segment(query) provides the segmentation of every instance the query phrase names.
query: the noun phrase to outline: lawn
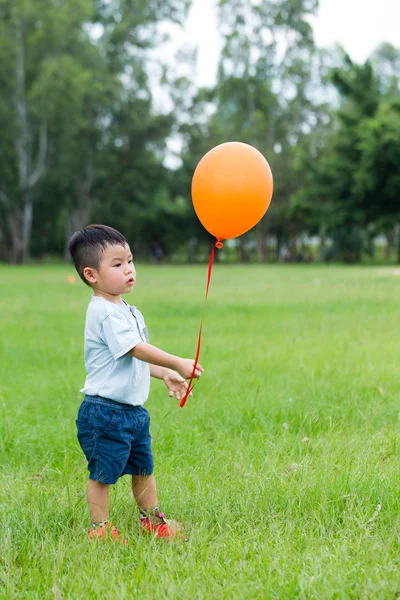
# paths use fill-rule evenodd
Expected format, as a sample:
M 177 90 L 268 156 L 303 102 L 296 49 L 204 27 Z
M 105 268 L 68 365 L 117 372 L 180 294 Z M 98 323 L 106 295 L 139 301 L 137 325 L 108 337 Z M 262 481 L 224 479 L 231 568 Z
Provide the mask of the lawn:
M 129 542 L 128 546 L 87 542 L 88 517 L 85 499 L 86 467 L 75 435 L 75 420 L 85 374 L 83 360 L 83 324 L 90 291 L 79 281 L 69 285 L 70 266 L 0 267 L 0 599 L 193 599 L 360 599 L 400 597 L 400 461 L 399 448 L 400 408 L 400 277 L 374 267 L 272 266 L 215 266 L 205 318 L 201 362 L 206 371 L 183 409 L 170 399 L 162 383 L 154 380 L 149 402 L 160 506 L 169 516 L 184 521 L 189 541 L 168 544 L 140 536 L 128 477 L 121 480 L 111 491 L 112 518 Z M 152 343 L 172 353 L 194 358 L 206 277 L 206 267 L 138 266 L 138 284 L 127 300 L 139 307 L 145 315 Z

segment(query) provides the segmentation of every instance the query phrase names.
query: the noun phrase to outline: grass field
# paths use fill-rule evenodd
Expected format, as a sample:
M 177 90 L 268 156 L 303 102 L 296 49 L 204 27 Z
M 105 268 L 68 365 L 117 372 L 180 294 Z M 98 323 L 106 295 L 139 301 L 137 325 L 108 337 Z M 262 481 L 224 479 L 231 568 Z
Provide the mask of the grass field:
M 400 278 L 376 268 L 289 266 L 217 266 L 214 271 L 204 328 L 201 362 L 206 371 L 184 409 L 179 409 L 160 382 L 154 381 L 149 401 L 160 506 L 170 516 L 184 520 L 189 541 L 169 544 L 140 537 L 128 477 L 120 481 L 111 492 L 112 517 L 129 542 L 125 548 L 111 543 L 91 544 L 87 541 L 88 518 L 85 500 L 86 468 L 75 434 L 75 422 L 84 376 L 82 337 L 85 312 L 90 292 L 82 283 L 67 284 L 70 267 L 0 268 L 0 598 L 54 599 L 239 599 L 262 598 L 291 599 L 400 598 L 400 375 Z M 127 299 L 144 312 L 153 344 L 182 356 L 194 357 L 207 267 L 138 267 L 138 286 Z

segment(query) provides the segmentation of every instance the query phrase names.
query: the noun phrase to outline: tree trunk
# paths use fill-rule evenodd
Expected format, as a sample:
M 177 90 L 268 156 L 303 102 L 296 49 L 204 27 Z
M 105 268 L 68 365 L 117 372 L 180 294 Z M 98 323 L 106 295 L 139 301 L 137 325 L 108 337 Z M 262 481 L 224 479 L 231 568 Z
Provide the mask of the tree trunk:
M 13 264 L 22 264 L 28 262 L 32 227 L 33 207 L 30 193 L 26 192 L 22 194 L 23 203 L 22 208 L 15 209 L 10 205 L 8 209 L 7 221 L 9 230 L 11 235 L 11 244 L 10 259 Z
M 319 251 L 318 259 L 323 261 L 325 258 L 326 251 L 327 245 L 327 240 L 326 236 L 324 232 L 319 233 L 320 240 Z
M 28 111 L 26 101 L 25 62 L 25 52 L 23 30 L 23 23 L 19 20 L 16 25 L 16 40 L 17 44 L 16 67 L 16 109 L 18 124 L 18 135 L 15 142 L 15 148 L 17 157 L 18 177 L 18 191 L 19 195 L 18 202 L 8 201 L 8 221 L 12 237 L 12 261 L 16 263 L 26 263 L 29 258 L 33 213 L 33 205 L 32 192 L 37 183 L 44 172 L 47 149 L 47 124 L 44 118 L 42 121 L 39 135 L 37 155 L 34 168 L 32 165 L 32 149 L 35 145 L 32 139 L 32 134 L 28 119 Z
M 69 241 L 74 232 L 88 225 L 91 212 L 91 190 L 93 182 L 93 166 L 91 158 L 87 158 L 83 175 L 77 179 L 76 190 L 76 204 L 70 208 L 65 221 L 65 226 L 64 230 L 65 234 L 64 255 L 64 259 L 67 260 L 70 258 L 68 248 Z
M 20 211 L 13 211 L 11 207 L 7 219 L 10 232 L 11 236 L 11 246 L 10 259 L 12 264 L 21 264 L 23 261 L 24 248 L 23 241 L 23 231 L 21 219 L 21 215 Z
M 276 261 L 278 260 L 277 249 L 277 243 L 278 243 L 276 234 L 270 237 L 271 241 L 271 242 L 268 248 L 268 245 L 267 247 L 267 261 L 272 262 Z
M 281 247 L 282 249 L 283 236 L 279 233 L 276 234 L 275 254 L 275 261 L 277 261 L 277 263 L 280 259 Z
M 74 232 L 88 225 L 89 214 L 89 210 L 81 210 L 80 206 L 75 206 L 70 208 L 67 216 L 65 220 L 64 234 L 65 234 L 64 241 L 65 239 L 64 250 L 64 259 L 68 261 L 70 257 L 68 248 L 69 242 Z M 86 206 L 89 208 L 89 205 Z
M 297 254 L 297 238 L 296 234 L 293 234 L 289 236 L 289 244 L 288 244 L 291 257 L 295 259 L 295 258 Z
M 187 242 L 188 254 L 188 259 L 189 263 L 196 263 L 197 261 L 197 251 L 198 241 L 196 238 L 192 238 Z
M 64 232 L 64 258 L 66 261 L 70 259 L 69 251 L 68 248 L 69 242 L 74 232 L 81 228 L 80 218 L 79 217 L 79 211 L 77 207 L 72 207 L 69 211 L 65 219 Z
M 249 261 L 249 257 L 247 247 L 247 241 L 246 237 L 243 235 L 239 237 L 240 243 L 240 258 L 241 262 L 248 263 Z
M 33 206 L 30 192 L 26 192 L 23 196 L 24 196 L 24 202 L 22 214 L 22 257 L 22 263 L 26 263 L 28 261 L 30 252 L 30 247 L 32 228 L 33 210 Z
M 400 264 L 400 224 L 397 224 L 396 228 L 397 232 L 397 264 Z
M 390 261 L 395 241 L 395 233 L 396 232 L 392 231 L 386 234 L 386 241 L 387 241 L 385 249 L 385 260 Z
M 261 221 L 257 224 L 256 228 L 257 244 L 256 243 L 257 250 L 257 254 L 259 262 L 267 262 L 267 227 L 265 219 L 261 219 Z
M 8 211 L 9 201 L 6 193 L 0 190 L 0 203 L 1 207 L 0 216 L 1 220 L 0 225 L 0 260 L 3 260 L 10 263 L 12 258 L 11 254 L 12 242 L 11 234 Z

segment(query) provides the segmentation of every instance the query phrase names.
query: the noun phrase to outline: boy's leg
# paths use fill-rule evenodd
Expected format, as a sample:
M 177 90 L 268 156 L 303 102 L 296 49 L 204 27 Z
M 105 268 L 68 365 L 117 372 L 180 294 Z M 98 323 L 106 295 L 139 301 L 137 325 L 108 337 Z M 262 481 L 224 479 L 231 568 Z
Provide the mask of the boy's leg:
M 183 534 L 180 534 L 181 524 L 175 521 L 165 519 L 164 514 L 159 511 L 158 504 L 156 486 L 154 475 L 146 476 L 140 476 L 132 475 L 132 488 L 134 496 L 141 514 L 140 527 L 143 533 L 150 533 L 160 538 L 172 538 L 178 535 L 184 539 L 186 539 Z
M 109 513 L 109 485 L 100 483 L 97 481 L 89 479 L 87 490 L 87 501 L 90 513 L 92 523 L 99 523 L 104 521 L 108 521 Z
M 89 532 L 89 540 L 93 539 L 102 540 L 109 537 L 113 540 L 126 544 L 128 542 L 122 539 L 115 527 L 110 523 L 108 522 L 109 508 L 109 485 L 100 483 L 97 481 L 89 479 L 87 491 L 87 499 L 91 520 L 93 527 Z
M 153 474 L 149 476 L 132 475 L 132 490 L 138 507 L 140 511 L 146 512 L 158 507 L 156 484 L 154 476 Z
M 165 519 L 163 513 L 159 511 L 158 504 L 156 483 L 154 475 L 140 475 L 132 474 L 132 490 L 139 510 L 141 514 L 140 523 L 140 528 L 143 533 L 150 533 L 160 537 L 171 538 L 178 534 L 179 524 Z M 127 472 L 136 473 L 141 472 L 153 473 L 153 460 L 151 448 L 151 440 L 149 432 L 149 425 L 150 419 L 147 412 L 143 407 L 139 407 L 137 412 L 143 423 L 141 433 L 137 432 L 132 444 L 130 457 Z

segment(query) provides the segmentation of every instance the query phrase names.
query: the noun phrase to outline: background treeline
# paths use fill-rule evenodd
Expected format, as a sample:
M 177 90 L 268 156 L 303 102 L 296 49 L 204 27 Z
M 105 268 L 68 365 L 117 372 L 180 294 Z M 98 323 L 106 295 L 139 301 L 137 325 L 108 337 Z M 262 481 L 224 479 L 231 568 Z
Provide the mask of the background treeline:
M 362 64 L 355 64 L 340 48 L 324 51 L 315 47 L 311 22 L 318 8 L 318 0 L 215 0 L 222 45 L 215 88 L 200 89 L 194 84 L 195 52 L 192 48 L 178 49 L 172 61 L 169 48 L 174 47 L 173 32 L 185 22 L 191 0 L 0 0 L 0 260 L 12 263 L 65 255 L 66 242 L 74 230 L 91 222 L 105 222 L 121 229 L 131 241 L 137 257 L 171 260 L 200 260 L 211 243 L 193 211 L 190 196 L 191 177 L 198 161 L 212 146 L 235 139 L 255 145 L 266 157 L 274 173 L 275 193 L 269 212 L 256 228 L 231 246 L 227 245 L 225 257 L 240 260 L 341 260 L 353 262 L 375 255 L 377 238 L 385 248 L 377 258 L 400 261 L 400 50 L 384 43 Z

